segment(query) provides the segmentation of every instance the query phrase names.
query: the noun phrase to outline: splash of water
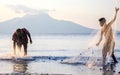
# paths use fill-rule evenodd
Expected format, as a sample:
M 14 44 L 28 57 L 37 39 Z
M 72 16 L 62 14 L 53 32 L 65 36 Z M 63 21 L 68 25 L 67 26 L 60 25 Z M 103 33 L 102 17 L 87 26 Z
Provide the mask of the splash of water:
M 81 63 L 86 64 L 90 69 L 94 64 L 95 66 L 96 60 L 99 58 L 96 56 L 100 55 L 100 52 L 97 52 L 101 50 L 98 50 L 98 47 L 96 47 L 96 42 L 97 42 L 100 31 L 99 31 L 95 34 L 94 32 L 92 33 L 91 34 L 92 37 L 94 34 L 94 38 L 93 36 L 91 41 L 91 38 L 89 42 L 91 43 L 88 44 L 88 48 L 82 52 L 80 52 L 80 54 L 69 59 L 64 60 L 63 62 L 68 63 L 75 63 L 73 64 L 77 63 Z M 86 58 L 83 57 L 88 57 L 86 61 Z
M 19 57 L 23 57 L 24 56 L 23 47 L 22 45 L 21 50 L 20 49 L 17 45 L 16 50 L 16 55 L 14 56 Z

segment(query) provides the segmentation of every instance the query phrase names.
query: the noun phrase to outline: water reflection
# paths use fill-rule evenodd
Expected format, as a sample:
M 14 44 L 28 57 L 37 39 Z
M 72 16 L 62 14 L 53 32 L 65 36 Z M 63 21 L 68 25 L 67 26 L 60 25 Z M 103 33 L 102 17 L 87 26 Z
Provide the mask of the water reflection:
M 28 62 L 23 60 L 18 60 L 20 61 L 14 61 L 13 68 L 13 73 L 29 73 L 27 72 L 28 68 Z
M 114 70 L 110 71 L 105 71 L 104 70 L 103 75 L 114 75 L 115 71 L 114 73 Z
M 115 68 L 116 64 L 109 64 L 111 65 L 106 65 L 105 71 L 104 69 L 103 71 L 103 75 L 114 75 L 115 71 Z

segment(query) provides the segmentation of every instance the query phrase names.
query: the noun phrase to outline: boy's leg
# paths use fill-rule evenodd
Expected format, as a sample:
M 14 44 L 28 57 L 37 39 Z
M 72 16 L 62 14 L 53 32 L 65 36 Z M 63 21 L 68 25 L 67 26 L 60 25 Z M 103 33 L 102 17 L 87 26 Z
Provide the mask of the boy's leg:
M 114 54 L 113 52 L 112 57 L 114 61 L 114 63 L 118 63 L 118 62 Z
M 102 54 L 103 66 L 103 68 L 106 62 L 107 51 L 107 47 L 105 43 L 102 50 Z
M 115 41 L 112 48 L 113 52 L 111 56 L 113 59 L 116 64 L 118 62 L 114 54 L 114 53 Z

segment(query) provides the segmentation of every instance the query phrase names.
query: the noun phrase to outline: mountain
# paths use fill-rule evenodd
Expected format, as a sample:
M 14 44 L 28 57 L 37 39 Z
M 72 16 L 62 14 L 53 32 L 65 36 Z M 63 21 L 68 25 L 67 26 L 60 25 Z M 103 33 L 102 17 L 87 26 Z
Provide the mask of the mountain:
M 4 22 L 0 22 L 0 33 L 5 34 L 11 34 L 18 28 L 24 27 L 28 29 L 32 34 L 51 34 L 49 33 L 53 34 L 51 33 L 59 34 L 57 33 L 62 34 L 78 34 L 85 33 L 89 33 L 93 30 L 88 28 L 87 28 L 75 23 L 68 21 L 58 20 L 51 18 L 48 14 L 44 13 L 40 14 L 34 15 L 26 15 L 23 17 L 19 18 L 15 18 Z

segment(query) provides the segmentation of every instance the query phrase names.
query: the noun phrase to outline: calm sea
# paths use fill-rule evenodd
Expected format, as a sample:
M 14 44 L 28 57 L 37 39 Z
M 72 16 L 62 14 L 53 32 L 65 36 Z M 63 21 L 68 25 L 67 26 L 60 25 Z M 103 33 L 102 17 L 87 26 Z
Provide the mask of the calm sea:
M 76 34 L 78 35 L 46 35 L 32 36 L 33 44 L 28 44 L 28 54 L 30 54 L 30 56 L 32 52 L 32 55 L 38 56 L 50 56 L 48 55 L 55 56 L 53 55 L 58 56 L 62 56 L 66 55 L 65 56 L 69 55 L 71 56 L 76 55 L 79 51 L 83 51 L 89 49 L 87 48 L 95 47 L 95 43 L 98 42 L 99 38 L 99 36 L 97 35 L 80 35 Z M 13 52 L 13 46 L 12 42 L 13 43 L 11 39 L 12 37 L 9 35 L 1 35 L 0 38 L 0 52 L 2 53 L 6 52 L 4 53 L 9 52 Z M 120 49 L 120 37 L 118 34 L 115 38 L 116 44 L 115 49 L 118 49 L 116 50 Z M 100 47 L 104 44 L 101 43 L 101 46 L 99 47 L 100 49 L 103 47 Z M 67 51 L 72 52 L 70 53 L 64 53 Z

